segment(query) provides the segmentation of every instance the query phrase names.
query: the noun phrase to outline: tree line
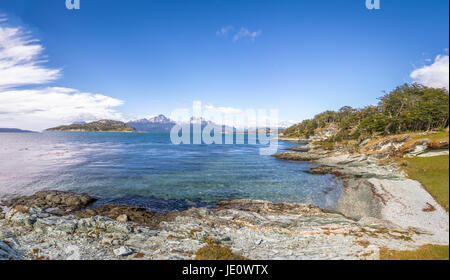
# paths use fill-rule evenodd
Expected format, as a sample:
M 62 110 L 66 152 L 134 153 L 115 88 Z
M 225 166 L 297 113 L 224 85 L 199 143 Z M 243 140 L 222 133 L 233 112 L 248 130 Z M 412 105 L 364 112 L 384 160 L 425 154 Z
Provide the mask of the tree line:
M 293 136 L 308 137 L 314 135 L 315 130 L 319 128 L 324 128 L 333 123 L 339 126 L 340 131 L 332 140 L 357 139 L 368 136 L 397 134 L 407 132 L 437 130 L 445 128 L 449 126 L 449 91 L 444 88 L 431 88 L 416 83 L 412 84 L 405 84 L 396 88 L 378 99 L 379 101 L 377 105 L 373 105 L 358 109 L 347 106 L 343 107 L 337 111 L 326 111 L 317 115 L 312 119 L 306 120 L 289 128 L 283 133 L 287 136 Z

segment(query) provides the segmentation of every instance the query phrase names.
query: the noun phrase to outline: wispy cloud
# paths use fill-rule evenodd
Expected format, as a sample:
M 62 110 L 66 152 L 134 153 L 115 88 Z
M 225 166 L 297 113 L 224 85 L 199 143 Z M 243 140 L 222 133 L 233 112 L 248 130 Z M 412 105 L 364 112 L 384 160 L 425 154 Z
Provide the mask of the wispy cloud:
M 438 55 L 434 61 L 431 65 L 426 65 L 413 71 L 410 76 L 414 81 L 429 87 L 444 88 L 449 89 L 449 55 Z
M 0 15 L 0 127 L 15 127 L 34 130 L 42 130 L 49 127 L 81 120 L 85 121 L 103 119 L 123 119 L 122 114 L 116 112 L 113 108 L 122 104 L 121 100 L 99 94 L 95 94 L 62 87 L 53 87 L 30 89 L 31 85 L 42 85 L 53 81 L 60 77 L 61 73 L 60 69 L 53 69 L 45 66 L 46 59 L 43 54 L 44 48 L 40 42 L 32 38 L 30 34 L 19 27 L 6 27 L 6 23 Z M 20 86 L 27 86 L 29 89 L 21 89 Z
M 219 36 L 227 37 L 229 34 L 233 33 L 232 38 L 233 42 L 235 42 L 239 40 L 247 37 L 251 39 L 254 42 L 256 38 L 262 35 L 262 30 L 252 31 L 242 26 L 239 30 L 235 31 L 237 30 L 232 26 L 225 26 L 227 27 L 223 27 L 216 32 L 216 35 Z
M 255 41 L 256 38 L 262 35 L 262 31 L 260 30 L 254 31 L 252 32 L 247 29 L 247 28 L 242 27 L 239 31 L 239 32 L 234 35 L 233 40 L 233 41 L 237 41 L 243 38 L 248 37 L 253 41 Z
M 219 36 L 227 36 L 229 32 L 233 30 L 235 28 L 232 26 L 225 26 L 227 27 L 223 27 L 216 32 L 216 35 Z
M 43 54 L 44 48 L 37 40 L 31 38 L 29 34 L 20 28 L 11 28 L 0 25 L 0 89 L 33 84 L 44 84 L 55 80 L 60 77 L 60 70 L 47 68 L 42 65 L 45 61 Z M 6 21 L 0 15 L 0 24 L 4 24 Z

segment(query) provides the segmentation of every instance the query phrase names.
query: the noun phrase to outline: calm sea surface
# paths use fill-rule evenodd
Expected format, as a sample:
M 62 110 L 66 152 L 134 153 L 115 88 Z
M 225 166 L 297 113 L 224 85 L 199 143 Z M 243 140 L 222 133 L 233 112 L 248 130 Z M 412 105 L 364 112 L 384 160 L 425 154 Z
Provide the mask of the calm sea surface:
M 97 204 L 112 203 L 142 206 L 152 210 L 163 211 L 182 210 L 195 206 L 214 206 L 215 202 L 226 199 L 246 198 L 267 200 L 275 202 L 286 201 L 293 202 L 310 203 L 326 208 L 335 209 L 341 193 L 341 184 L 331 175 L 311 175 L 301 172 L 312 167 L 311 163 L 282 161 L 269 156 L 263 156 L 259 154 L 260 145 L 172 145 L 168 133 L 115 133 L 49 132 L 45 133 L 0 133 L 0 200 L 23 194 L 31 194 L 39 190 L 49 189 L 64 190 L 93 195 L 99 198 Z M 279 152 L 296 144 L 279 142 Z

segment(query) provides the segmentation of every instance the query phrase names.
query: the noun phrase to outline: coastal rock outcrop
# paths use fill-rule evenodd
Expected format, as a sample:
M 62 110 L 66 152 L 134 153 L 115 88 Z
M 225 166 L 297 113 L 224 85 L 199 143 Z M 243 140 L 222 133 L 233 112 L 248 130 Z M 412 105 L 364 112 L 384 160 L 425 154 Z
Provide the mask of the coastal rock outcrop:
M 304 146 L 297 146 L 290 148 L 289 148 L 285 150 L 300 152 L 309 152 L 312 148 L 306 145 Z
M 403 157 L 403 156 L 410 157 L 418 156 L 429 151 L 444 149 L 448 150 L 448 146 L 449 144 L 448 139 L 443 139 L 431 140 L 435 132 L 423 132 L 425 133 L 407 134 L 388 136 L 383 138 L 367 141 L 364 145 L 360 144 L 360 153 L 371 155 L 375 157 L 380 158 Z
M 284 152 L 273 155 L 273 157 L 284 160 L 299 161 L 312 161 L 317 160 L 323 157 L 324 154 L 327 154 L 327 152 L 322 152 L 321 154 L 317 153 L 312 153 L 306 152 L 302 153 L 296 152 Z
M 80 210 L 84 208 L 88 205 L 96 201 L 96 198 L 87 195 L 81 194 L 77 194 L 68 192 L 60 191 L 48 190 L 50 191 L 40 191 L 30 196 L 25 196 L 12 199 L 8 201 L 3 201 L 1 204 L 8 207 L 16 207 L 20 206 L 29 207 L 35 207 L 43 209 L 51 209 L 48 211 L 59 214 L 64 215 Z
M 338 204 L 338 211 L 347 217 L 360 221 L 366 221 L 370 219 L 375 219 L 380 223 L 388 227 L 428 234 L 427 240 L 433 244 L 449 244 L 449 219 L 448 214 L 418 182 L 407 179 L 403 171 L 391 160 L 381 157 L 384 161 L 380 161 L 380 155 L 392 155 L 401 151 L 409 153 L 419 150 L 419 143 L 424 143 L 428 148 L 430 141 L 422 139 L 411 141 L 410 136 L 406 135 L 398 137 L 391 137 L 385 140 L 367 143 L 363 152 L 351 154 L 339 150 L 327 151 L 318 149 L 307 152 L 289 152 L 273 155 L 277 158 L 282 159 L 313 162 L 319 165 L 306 172 L 313 174 L 334 174 L 343 184 L 341 197 Z M 415 147 L 407 151 L 404 146 Z
M 241 199 L 236 200 L 229 200 L 221 201 L 217 203 L 217 208 L 221 210 L 229 209 L 233 209 L 241 211 L 245 211 L 259 213 L 286 214 L 304 216 L 322 215 L 324 214 L 323 210 L 318 207 L 313 205 L 293 203 L 281 202 L 283 203 L 273 203 L 266 201 L 257 200 Z
M 400 250 L 414 248 L 428 241 L 428 234 L 421 234 L 387 227 L 374 221 L 366 220 L 361 224 L 338 213 L 328 212 L 314 206 L 294 203 L 273 203 L 265 201 L 239 200 L 221 202 L 216 209 L 194 208 L 181 212 L 172 213 L 171 218 L 160 222 L 158 229 L 152 228 L 132 222 L 121 222 L 102 216 L 83 218 L 73 215 L 62 216 L 49 213 L 41 209 L 31 207 L 22 212 L 11 209 L 0 222 L 1 256 L 7 258 L 46 259 L 193 259 L 197 251 L 213 239 L 218 244 L 230 247 L 233 252 L 250 259 L 377 259 L 379 250 L 383 247 Z
M 313 137 L 312 138 L 317 141 L 327 140 L 328 139 L 338 134 L 340 130 L 339 126 L 335 123 L 330 123 L 325 127 L 316 129 Z

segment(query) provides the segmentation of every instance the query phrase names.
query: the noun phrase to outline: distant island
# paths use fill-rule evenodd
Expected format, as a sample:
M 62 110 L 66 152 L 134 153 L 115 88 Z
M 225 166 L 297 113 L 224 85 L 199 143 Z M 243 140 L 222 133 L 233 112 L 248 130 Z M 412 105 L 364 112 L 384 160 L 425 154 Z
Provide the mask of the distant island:
M 72 131 L 93 132 L 137 132 L 136 129 L 125 123 L 120 121 L 108 120 L 101 120 L 97 121 L 83 124 L 77 124 L 65 125 L 47 129 L 46 131 Z
M 34 131 L 24 130 L 19 129 L 15 128 L 0 128 L 0 133 L 34 133 Z

